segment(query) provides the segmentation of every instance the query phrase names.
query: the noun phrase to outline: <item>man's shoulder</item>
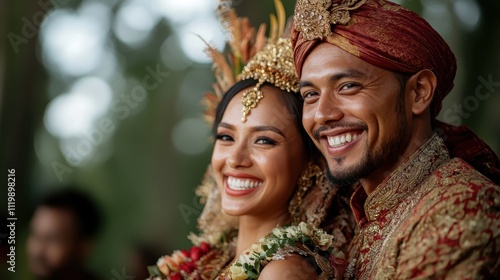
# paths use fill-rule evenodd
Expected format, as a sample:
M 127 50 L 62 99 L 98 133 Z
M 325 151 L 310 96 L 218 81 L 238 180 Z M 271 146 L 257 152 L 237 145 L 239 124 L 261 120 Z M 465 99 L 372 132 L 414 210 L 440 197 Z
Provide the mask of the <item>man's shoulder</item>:
M 454 158 L 441 166 L 422 184 L 430 190 L 421 200 L 415 211 L 425 216 L 434 215 L 449 215 L 453 213 L 463 213 L 470 218 L 474 219 L 479 218 L 483 218 L 485 213 L 490 213 L 500 218 L 500 187 L 496 185 L 490 180 L 464 161 L 459 158 Z
M 458 193 L 479 191 L 483 189 L 489 189 L 496 190 L 496 195 L 499 195 L 500 186 L 498 186 L 462 159 L 458 158 L 453 158 L 442 165 L 436 170 L 426 182 L 434 185 L 433 190 L 440 193 L 451 195 Z
M 412 209 L 410 215 L 396 231 L 397 250 L 392 252 L 398 252 L 398 274 L 400 278 L 410 278 L 410 274 L 416 271 L 436 276 L 440 273 L 449 273 L 451 278 L 462 275 L 487 273 L 485 275 L 495 274 L 499 267 L 498 256 L 500 249 L 500 188 L 465 162 L 459 159 L 452 159 L 445 163 L 423 182 L 421 196 L 416 195 L 419 202 Z M 492 271 L 483 271 L 486 266 Z M 446 267 L 446 271 L 438 269 Z

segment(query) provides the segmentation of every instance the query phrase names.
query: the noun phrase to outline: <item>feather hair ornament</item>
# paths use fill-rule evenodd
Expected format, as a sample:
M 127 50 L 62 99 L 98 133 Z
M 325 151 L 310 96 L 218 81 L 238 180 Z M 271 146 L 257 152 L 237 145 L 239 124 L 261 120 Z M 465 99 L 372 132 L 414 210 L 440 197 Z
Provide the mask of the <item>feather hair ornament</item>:
M 274 0 L 276 11 L 276 15 L 270 14 L 270 31 L 269 38 L 266 38 L 266 24 L 261 24 L 257 30 L 251 26 L 248 18 L 238 17 L 232 5 L 232 1 L 228 0 L 220 0 L 218 5 L 217 12 L 219 19 L 229 38 L 227 42 L 229 50 L 226 56 L 209 43 L 202 39 L 206 45 L 205 51 L 211 59 L 213 63 L 212 67 L 216 80 L 212 86 L 213 92 L 206 92 L 202 101 L 205 108 L 204 119 L 211 125 L 214 121 L 216 108 L 221 99 L 223 94 L 233 85 L 241 79 L 239 77 L 242 72 L 244 67 L 257 53 L 263 49 L 266 44 L 276 42 L 283 35 L 286 20 L 284 7 L 281 0 Z

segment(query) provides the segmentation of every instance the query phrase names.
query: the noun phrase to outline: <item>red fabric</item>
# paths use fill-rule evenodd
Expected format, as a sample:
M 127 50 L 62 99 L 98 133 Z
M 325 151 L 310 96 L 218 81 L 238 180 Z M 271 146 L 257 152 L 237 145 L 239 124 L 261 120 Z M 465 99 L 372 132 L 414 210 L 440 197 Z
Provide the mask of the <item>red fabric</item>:
M 477 170 L 495 183 L 496 185 L 500 185 L 500 160 L 488 145 L 483 141 L 469 128 L 465 126 L 454 126 L 435 120 L 434 119 L 433 124 L 435 132 L 442 137 L 449 152 L 451 157 L 458 157 L 469 163 L 471 165 Z
M 331 25 L 333 34 L 323 39 L 329 42 L 335 36 L 345 39 L 357 49 L 344 44 L 333 44 L 373 65 L 389 71 L 402 73 L 413 74 L 423 69 L 429 69 L 437 76 L 438 82 L 433 104 L 433 113 L 435 117 L 441 108 L 442 101 L 452 88 L 456 70 L 456 58 L 445 41 L 426 21 L 417 14 L 392 2 L 380 0 L 370 0 L 358 9 L 350 12 L 351 20 L 348 25 Z M 294 61 L 297 72 L 300 78 L 303 63 L 307 56 L 321 40 L 308 41 L 293 27 L 292 34 L 292 44 L 294 48 Z

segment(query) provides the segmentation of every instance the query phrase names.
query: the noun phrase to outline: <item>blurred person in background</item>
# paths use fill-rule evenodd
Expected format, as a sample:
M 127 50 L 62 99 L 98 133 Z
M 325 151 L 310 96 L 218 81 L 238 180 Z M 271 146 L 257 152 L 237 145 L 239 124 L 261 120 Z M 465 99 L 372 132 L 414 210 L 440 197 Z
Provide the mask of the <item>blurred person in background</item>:
M 32 217 L 27 245 L 27 254 L 30 271 L 36 279 L 64 279 L 83 280 L 98 279 L 95 275 L 86 269 L 85 264 L 92 252 L 95 238 L 101 225 L 101 219 L 98 208 L 93 199 L 84 193 L 73 188 L 66 188 L 49 194 L 37 206 Z

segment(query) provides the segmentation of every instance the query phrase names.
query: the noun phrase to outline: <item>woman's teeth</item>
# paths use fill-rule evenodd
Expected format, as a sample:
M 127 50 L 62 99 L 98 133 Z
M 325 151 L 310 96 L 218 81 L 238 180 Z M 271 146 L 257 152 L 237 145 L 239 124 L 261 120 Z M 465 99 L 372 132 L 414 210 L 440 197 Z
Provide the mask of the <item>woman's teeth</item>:
M 356 140 L 359 135 L 358 134 L 350 133 L 344 133 L 346 134 L 336 135 L 338 136 L 327 137 L 328 142 L 329 146 L 334 147 L 336 147 L 353 141 Z
M 262 181 L 258 181 L 247 179 L 241 179 L 232 177 L 228 177 L 227 181 L 228 185 L 229 188 L 233 190 L 245 190 L 258 187 L 262 184 Z

